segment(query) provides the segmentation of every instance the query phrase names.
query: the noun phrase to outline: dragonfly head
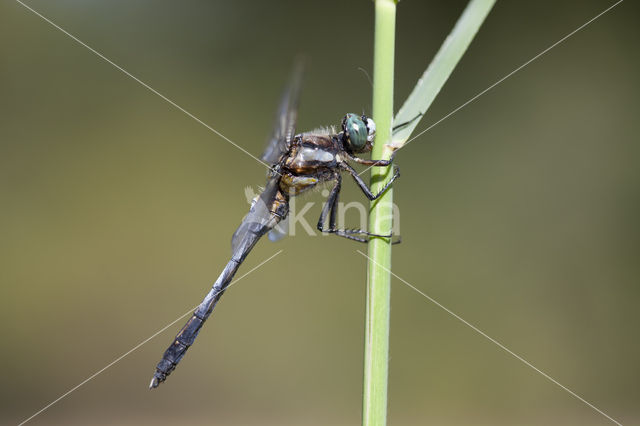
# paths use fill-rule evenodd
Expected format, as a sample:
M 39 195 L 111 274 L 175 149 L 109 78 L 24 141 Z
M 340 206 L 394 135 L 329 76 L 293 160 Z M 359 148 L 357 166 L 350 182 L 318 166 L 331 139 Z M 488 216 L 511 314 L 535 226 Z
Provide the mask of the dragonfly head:
M 359 116 L 356 114 L 350 113 L 345 115 L 342 121 L 343 141 L 346 149 L 351 152 L 356 153 L 368 152 L 372 149 L 376 131 L 376 127 L 374 121 L 366 116 L 365 115 Z

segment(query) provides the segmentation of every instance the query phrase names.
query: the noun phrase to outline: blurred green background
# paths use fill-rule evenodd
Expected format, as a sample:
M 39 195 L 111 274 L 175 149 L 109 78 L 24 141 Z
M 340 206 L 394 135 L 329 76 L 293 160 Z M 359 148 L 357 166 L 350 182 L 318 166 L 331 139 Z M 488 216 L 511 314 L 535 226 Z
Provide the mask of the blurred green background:
M 243 188 L 264 184 L 264 167 L 12 0 L 0 3 L 0 318 L 2 326 L 0 423 L 17 424 L 197 304 L 228 260 L 230 236 L 247 209 Z M 624 424 L 640 421 L 639 262 L 640 178 L 638 132 L 638 7 L 628 0 L 415 141 L 396 156 L 403 172 L 395 191 L 404 243 L 394 248 L 393 271 Z M 333 237 L 310 237 L 302 234 L 279 243 L 260 242 L 241 270 L 242 274 L 282 248 L 284 252 L 229 290 L 178 370 L 154 393 L 147 389 L 154 367 L 182 321 L 140 348 L 31 421 L 33 425 L 102 424 L 352 425 L 360 422 L 364 304 L 366 264 L 355 243 Z M 372 71 L 373 9 L 372 2 L 200 1 L 28 1 L 29 5 L 254 154 L 260 155 L 294 56 L 303 53 L 308 59 L 298 130 L 337 123 L 345 112 L 371 112 L 371 86 L 359 67 Z M 390 425 L 609 424 L 606 419 L 401 283 L 393 281 L 389 418 Z M 419 128 L 428 126 L 611 5 L 612 1 L 499 2 Z M 459 16 L 466 1 L 403 1 L 399 3 L 397 21 L 396 108 L 400 106 Z M 341 200 L 365 200 L 349 179 Z M 314 224 L 323 198 L 315 193 L 309 220 Z

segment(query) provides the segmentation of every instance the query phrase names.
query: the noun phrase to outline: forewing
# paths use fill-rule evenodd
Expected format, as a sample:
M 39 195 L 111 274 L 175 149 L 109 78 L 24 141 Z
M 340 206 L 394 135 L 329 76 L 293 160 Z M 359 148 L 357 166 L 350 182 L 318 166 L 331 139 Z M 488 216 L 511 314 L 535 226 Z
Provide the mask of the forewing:
M 292 140 L 295 135 L 295 131 L 300 90 L 303 70 L 303 64 L 299 59 L 295 65 L 289 84 L 285 90 L 277 112 L 273 133 L 262 156 L 262 160 L 269 164 L 275 164 L 279 161 L 283 154 L 287 152 L 290 146 Z

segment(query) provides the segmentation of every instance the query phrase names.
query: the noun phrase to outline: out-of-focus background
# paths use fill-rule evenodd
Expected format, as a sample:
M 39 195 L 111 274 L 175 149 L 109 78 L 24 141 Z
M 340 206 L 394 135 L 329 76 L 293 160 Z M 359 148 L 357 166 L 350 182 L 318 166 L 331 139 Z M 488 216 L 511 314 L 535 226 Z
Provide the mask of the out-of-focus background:
M 637 6 L 628 0 L 408 145 L 396 156 L 403 173 L 394 190 L 404 243 L 393 248 L 393 271 L 622 423 L 640 421 L 639 261 L 640 174 Z M 0 296 L 1 350 L 0 423 L 19 423 L 199 303 L 227 261 L 231 234 L 247 210 L 244 187 L 264 184 L 264 167 L 17 3 L 0 3 Z M 156 392 L 146 389 L 156 363 L 182 323 L 177 323 L 32 420 L 31 425 L 201 424 L 348 425 L 360 423 L 366 265 L 358 244 L 334 237 L 311 237 L 303 233 L 276 244 L 262 241 L 243 265 L 240 275 L 281 249 L 285 251 L 230 289 L 176 372 Z M 345 112 L 371 112 L 371 86 L 361 68 L 372 72 L 373 4 L 369 1 L 288 2 L 284 1 L 29 1 L 29 5 L 255 155 L 260 155 L 295 55 L 304 54 L 308 60 L 298 130 L 337 123 Z M 399 425 L 438 424 L 605 425 L 609 421 L 397 280 L 392 289 L 389 423 Z M 418 129 L 427 127 L 611 5 L 612 1 L 499 2 Z M 406 1 L 399 2 L 397 19 L 396 108 L 400 106 L 463 10 L 466 1 Z M 345 180 L 342 201 L 365 200 L 349 179 Z M 314 224 L 323 198 L 318 193 L 305 200 L 316 203 L 307 217 Z

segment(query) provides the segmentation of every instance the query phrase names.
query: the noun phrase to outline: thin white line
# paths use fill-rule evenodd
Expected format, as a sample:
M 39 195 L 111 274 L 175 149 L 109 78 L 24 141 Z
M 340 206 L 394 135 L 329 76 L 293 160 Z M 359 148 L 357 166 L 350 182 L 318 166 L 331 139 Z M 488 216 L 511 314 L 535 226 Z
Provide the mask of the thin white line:
M 437 121 L 410 139 L 397 150 L 403 149 L 411 142 L 425 133 L 474 101 L 525 67 L 545 54 L 549 51 L 575 34 L 624 1 L 620 0 L 615 3 L 591 19 L 556 42 L 521 65 L 517 68 L 494 83 Z M 360 175 L 368 171 L 372 166 L 370 166 L 358 174 Z
M 571 390 L 556 380 L 533 365 L 529 362 L 506 347 L 502 344 L 479 329 L 452 311 L 441 304 L 437 301 L 403 279 L 359 250 L 356 251 L 399 280 L 446 312 L 454 317 L 493 343 L 520 361 L 540 374 L 544 377 L 564 390 L 617 425 L 623 425 Z
M 19 426 L 21 426 L 28 422 L 82 386 L 136 350 L 169 328 L 192 312 L 200 305 L 198 304 L 161 329 L 126 352 L 107 365 L 90 376 L 35 413 L 20 423 Z M 284 251 L 281 249 L 273 255 L 262 262 L 234 281 L 230 283 L 227 289 L 241 280 L 251 273 L 265 264 Z
M 96 55 L 110 64 L 120 71 L 134 80 L 144 87 L 164 100 L 191 118 L 211 131 L 237 148 L 257 161 L 270 168 L 270 165 L 256 157 L 221 133 L 188 111 L 135 76 L 120 66 L 70 33 L 59 26 L 43 15 L 21 1 L 17 0 L 15 1 L 72 39 L 92 52 Z

